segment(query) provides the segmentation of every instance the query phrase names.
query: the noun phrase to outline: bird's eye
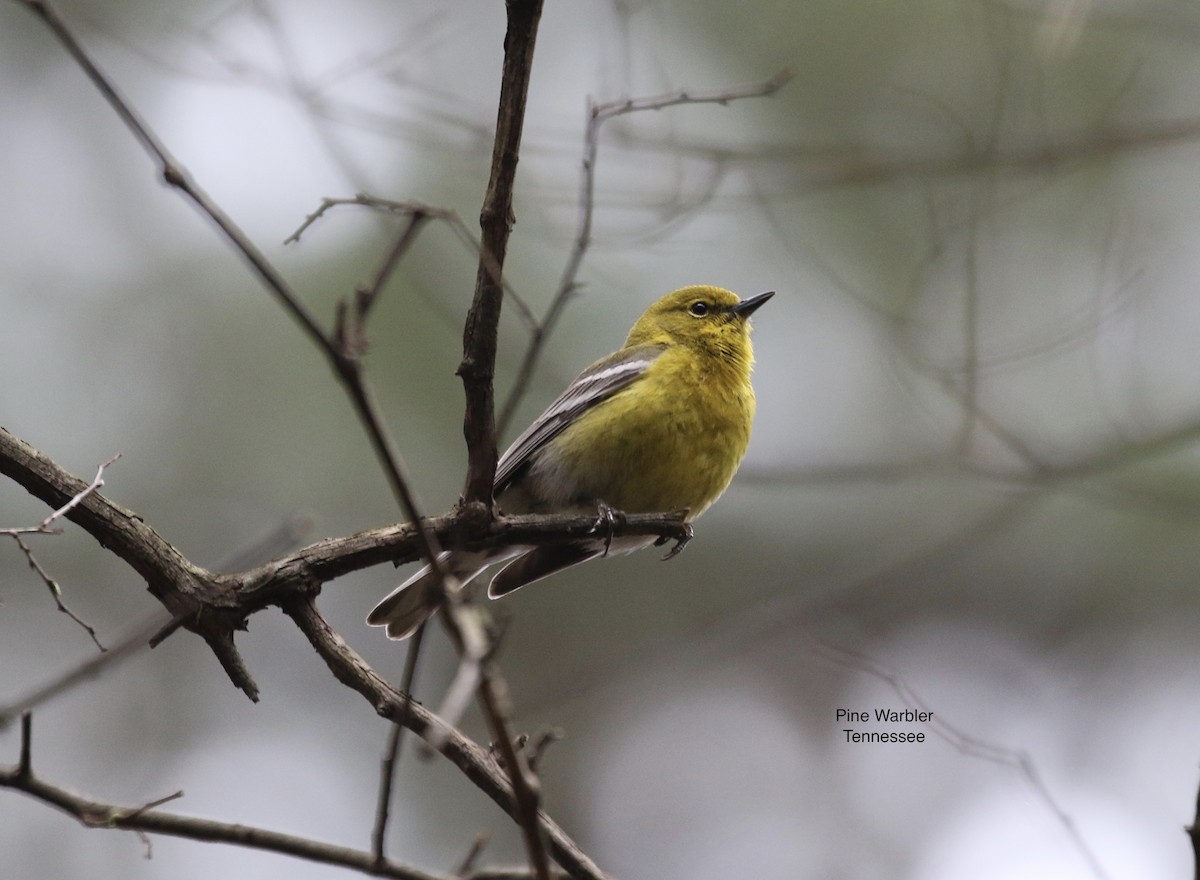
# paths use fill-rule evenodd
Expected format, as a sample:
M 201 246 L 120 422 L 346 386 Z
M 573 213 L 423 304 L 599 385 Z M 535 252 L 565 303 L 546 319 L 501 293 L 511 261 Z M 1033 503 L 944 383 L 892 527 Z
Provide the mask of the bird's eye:
M 709 313 L 709 305 L 703 301 L 695 301 L 689 308 L 690 314 L 697 317 L 702 317 Z

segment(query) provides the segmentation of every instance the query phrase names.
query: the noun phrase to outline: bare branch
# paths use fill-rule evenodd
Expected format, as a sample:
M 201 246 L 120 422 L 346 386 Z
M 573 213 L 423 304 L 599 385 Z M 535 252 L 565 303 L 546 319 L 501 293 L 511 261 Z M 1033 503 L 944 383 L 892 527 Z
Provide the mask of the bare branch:
M 141 145 L 157 163 L 164 181 L 187 197 L 212 221 L 235 248 L 247 261 L 269 290 L 301 326 L 314 342 L 324 347 L 324 333 L 313 315 L 262 253 L 236 224 L 191 178 L 188 172 L 174 157 L 154 132 L 126 100 L 113 82 L 96 64 L 52 6 L 45 0 L 17 0 L 41 19 L 61 43 Z
M 510 229 L 513 223 L 512 195 L 542 0 L 507 0 L 508 21 L 497 124 L 489 183 L 481 212 L 482 245 L 473 303 L 468 313 L 464 331 L 464 355 L 457 372 L 463 380 L 466 402 L 464 433 L 468 449 L 468 467 L 464 495 L 465 502 L 483 504 L 490 510 L 497 457 L 493 383 L 497 344 L 497 332 L 503 296 L 501 282 Z
M 411 200 L 397 201 L 360 193 L 352 198 L 324 198 L 316 211 L 308 215 L 300 227 L 285 240 L 285 244 L 299 241 L 302 234 L 333 207 L 345 205 L 365 206 L 390 213 L 411 216 L 419 214 L 446 224 L 475 259 L 485 259 L 494 277 L 500 280 L 506 300 L 511 299 L 524 322 L 531 328 L 537 327 L 537 320 L 526 302 L 503 278 L 494 258 L 484 252 L 479 237 L 472 232 L 453 209 L 437 207 Z
M 0 528 L 0 535 L 8 535 L 13 538 L 24 555 L 30 568 L 35 572 L 47 587 L 59 611 L 65 614 L 86 632 L 102 654 L 106 649 L 98 638 L 94 627 L 88 624 L 66 606 L 61 587 L 40 563 L 21 536 L 27 534 L 57 534 L 61 531 L 54 524 L 76 507 L 87 497 L 104 485 L 103 475 L 106 469 L 121 456 L 117 453 L 100 464 L 92 481 L 78 492 L 64 504 L 41 521 L 37 526 Z M 0 726 L 4 725 L 0 718 Z
M 64 602 L 61 587 L 58 583 L 42 566 L 33 553 L 31 549 L 19 535 L 12 535 L 14 539 L 26 558 L 29 567 L 37 574 L 47 587 L 59 611 L 65 614 L 86 632 L 101 653 L 107 650 L 100 641 L 94 628 L 67 607 Z
M 255 827 L 194 818 L 159 811 L 156 807 L 182 796 L 180 791 L 137 807 L 124 807 L 90 800 L 37 778 L 31 768 L 31 732 L 30 717 L 27 713 L 22 719 L 21 760 L 15 767 L 0 766 L 0 787 L 15 789 L 58 808 L 90 828 L 132 830 L 203 841 L 224 843 L 301 858 L 309 861 L 357 870 L 371 875 L 411 880 L 449 880 L 392 862 L 377 863 L 370 853 Z
M 389 732 L 388 743 L 381 765 L 379 789 L 375 821 L 372 831 L 372 849 L 377 859 L 382 860 L 385 854 L 386 833 L 394 784 L 395 770 L 399 762 L 405 727 L 398 724 L 392 724 Z M 426 625 L 422 624 L 413 635 L 409 643 L 401 683 L 401 690 L 411 704 Z
M 481 832 L 475 836 L 468 851 L 453 872 L 456 877 L 464 877 L 471 873 L 481 856 L 484 849 L 491 840 L 492 836 L 491 832 Z

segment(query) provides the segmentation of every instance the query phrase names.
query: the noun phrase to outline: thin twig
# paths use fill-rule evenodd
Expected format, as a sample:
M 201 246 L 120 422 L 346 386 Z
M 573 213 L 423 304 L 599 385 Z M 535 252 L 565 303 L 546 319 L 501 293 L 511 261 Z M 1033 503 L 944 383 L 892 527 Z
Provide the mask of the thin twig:
M 472 873 L 485 848 L 492 838 L 491 832 L 481 832 L 475 836 L 469 849 L 453 872 L 454 876 L 462 878 Z
M 563 739 L 566 733 L 559 727 L 551 727 L 544 730 L 533 740 L 528 760 L 530 769 L 536 773 L 546 752 L 550 745 Z
M 16 779 L 21 782 L 32 778 L 32 759 L 31 755 L 32 723 L 32 714 L 28 711 L 21 714 L 21 734 L 19 760 L 16 772 Z
M 301 858 L 309 861 L 352 869 L 373 875 L 411 880 L 451 880 L 392 862 L 377 863 L 370 853 L 250 826 L 194 818 L 158 811 L 157 806 L 182 796 L 180 791 L 137 807 L 124 807 L 90 800 L 37 778 L 32 771 L 30 714 L 22 716 L 21 762 L 14 767 L 0 765 L 0 787 L 17 790 L 58 808 L 90 828 L 120 829 L 161 834 L 195 840 L 224 843 Z
M 323 198 L 319 207 L 305 218 L 304 222 L 285 240 L 285 244 L 299 241 L 304 232 L 334 207 L 350 205 L 364 206 L 390 213 L 408 216 L 419 214 L 446 224 L 474 258 L 486 260 L 494 277 L 500 279 L 506 301 L 511 300 L 516 307 L 521 318 L 531 328 L 537 327 L 537 320 L 527 303 L 507 281 L 503 279 L 494 259 L 483 251 L 481 241 L 452 209 L 438 207 L 411 200 L 399 201 L 359 193 L 354 198 Z
M 359 314 L 359 320 L 364 323 L 371 308 L 376 301 L 380 292 L 396 269 L 400 260 L 414 242 L 419 231 L 430 218 L 426 213 L 414 213 L 409 217 L 409 222 L 388 251 L 380 267 L 370 281 L 356 287 L 356 309 Z
M 64 505 L 52 513 L 41 522 L 38 528 L 43 531 L 47 530 L 54 522 L 63 517 L 80 504 L 84 499 L 104 486 L 104 481 L 103 477 L 105 470 L 121 457 L 121 453 L 118 452 L 99 465 L 96 473 L 92 481 L 74 496 Z
M 314 316 L 251 240 L 217 204 L 191 178 L 186 170 L 167 149 L 165 145 L 122 95 L 112 80 L 99 68 L 49 2 L 45 0 L 17 0 L 41 19 L 61 43 L 141 145 L 158 163 L 163 181 L 189 198 L 204 214 L 210 218 L 241 255 L 247 260 L 270 291 L 301 326 L 314 342 L 324 347 L 325 335 Z
M 42 520 L 37 526 L 0 528 L 0 535 L 10 535 L 24 555 L 30 568 L 36 573 L 46 586 L 55 602 L 58 610 L 66 615 L 86 632 L 101 653 L 107 650 L 98 637 L 95 629 L 66 606 L 61 587 L 36 558 L 31 548 L 20 536 L 28 534 L 58 534 L 62 532 L 54 524 L 76 508 L 88 497 L 104 485 L 103 475 L 106 469 L 121 456 L 117 453 L 99 465 L 94 479 L 64 504 Z
M 682 104 L 727 103 L 744 98 L 767 96 L 779 90 L 791 77 L 790 71 L 784 70 L 761 82 L 709 92 L 693 92 L 681 91 L 654 97 L 630 98 L 599 104 L 589 101 L 584 139 L 579 205 L 579 223 L 573 245 L 554 296 L 542 319 L 534 324 L 529 342 L 516 378 L 502 409 L 497 428 L 500 435 L 504 435 L 532 377 L 534 369 L 549 334 L 556 324 L 570 297 L 578 288 L 577 276 L 590 244 L 594 207 L 595 174 L 600 130 L 605 121 L 628 113 L 661 109 Z
M 124 636 L 111 645 L 105 653 L 91 657 L 77 666 L 67 670 L 51 681 L 7 705 L 0 706 L 0 731 L 4 730 L 17 717 L 65 693 L 84 681 L 93 680 L 119 661 L 145 648 L 152 647 L 156 633 L 161 633 L 165 626 L 171 626 L 173 630 L 184 623 L 183 617 L 165 619 L 161 611 L 133 628 Z M 300 539 L 312 531 L 314 518 L 311 514 L 298 513 L 289 517 L 277 528 L 253 544 L 227 558 L 218 566 L 218 570 L 238 570 L 258 564 L 276 554 L 294 548 Z
M 389 726 L 388 743 L 381 764 L 376 813 L 371 835 L 372 847 L 372 854 L 377 863 L 386 861 L 386 832 L 390 814 L 390 807 L 394 781 L 395 769 L 398 764 L 404 727 L 394 723 Z
M 379 788 L 376 815 L 372 833 L 372 850 L 378 860 L 382 861 L 385 857 L 386 833 L 394 784 L 395 772 L 399 762 L 405 729 L 402 725 L 393 723 L 390 728 L 387 747 L 381 765 Z M 425 629 L 423 623 L 411 637 L 402 676 L 401 689 L 409 703 L 404 714 L 409 714 Z
M 57 610 L 67 616 L 87 633 L 99 651 L 103 653 L 107 650 L 98 638 L 95 628 L 86 622 L 68 607 L 64 603 L 62 590 L 59 584 L 43 567 L 34 555 L 31 549 L 19 535 L 13 535 L 14 540 L 25 556 L 29 567 L 36 573 L 46 586 L 56 604 Z

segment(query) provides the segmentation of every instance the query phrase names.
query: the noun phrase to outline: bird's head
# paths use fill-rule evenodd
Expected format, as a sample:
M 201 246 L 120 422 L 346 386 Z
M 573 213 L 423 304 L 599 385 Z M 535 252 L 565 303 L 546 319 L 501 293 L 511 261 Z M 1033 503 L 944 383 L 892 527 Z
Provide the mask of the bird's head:
M 742 354 L 749 358 L 749 316 L 774 294 L 773 290 L 742 301 L 735 293 L 719 287 L 698 285 L 679 289 L 663 297 L 651 305 L 633 327 L 626 341 L 626 346 L 645 344 L 685 344 L 700 347 L 717 353 Z

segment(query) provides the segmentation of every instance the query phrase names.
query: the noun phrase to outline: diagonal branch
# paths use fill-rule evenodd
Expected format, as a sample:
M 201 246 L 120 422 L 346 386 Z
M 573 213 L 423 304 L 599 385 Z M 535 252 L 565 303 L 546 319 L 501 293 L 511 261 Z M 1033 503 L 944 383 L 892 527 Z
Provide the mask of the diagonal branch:
M 347 391 L 387 476 L 389 483 L 407 518 L 415 523 L 420 521 L 418 507 L 409 486 L 403 459 L 385 427 L 371 390 L 362 375 L 361 362 L 353 346 L 339 345 L 339 340 L 323 330 L 316 318 L 284 278 L 249 237 L 191 177 L 150 127 L 124 98 L 112 80 L 99 68 L 47 0 L 17 0 L 41 19 L 62 44 L 142 146 L 158 164 L 164 181 L 190 199 L 216 226 L 233 247 L 248 263 L 266 287 L 324 354 Z M 238 666 L 235 655 L 228 653 L 231 643 L 222 635 L 216 634 L 210 643 L 219 654 L 225 654 L 232 670 Z M 423 556 L 435 564 L 437 550 L 429 533 L 422 531 Z
M 251 240 L 205 191 L 199 187 L 149 126 L 125 99 L 115 84 L 95 63 L 50 3 L 45 0 L 16 0 L 40 18 L 60 42 L 141 145 L 158 163 L 163 180 L 191 200 L 219 229 L 251 266 L 267 287 L 312 339 L 321 346 L 324 334 L 315 317 Z
M 21 762 L 14 766 L 0 766 L 0 787 L 17 790 L 58 808 L 90 828 L 131 830 L 203 841 L 224 843 L 301 858 L 307 861 L 358 870 L 372 875 L 407 880 L 448 880 L 393 862 L 377 863 L 370 853 L 261 828 L 184 816 L 160 811 L 155 807 L 180 796 L 182 792 L 143 806 L 125 807 L 90 800 L 38 778 L 32 771 L 29 714 L 22 718 Z

